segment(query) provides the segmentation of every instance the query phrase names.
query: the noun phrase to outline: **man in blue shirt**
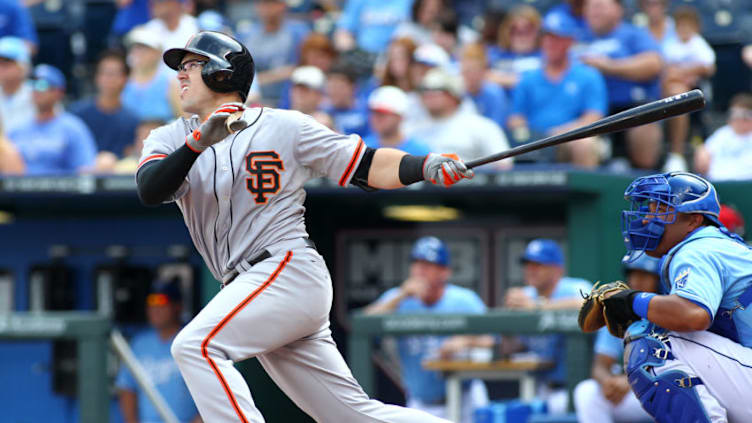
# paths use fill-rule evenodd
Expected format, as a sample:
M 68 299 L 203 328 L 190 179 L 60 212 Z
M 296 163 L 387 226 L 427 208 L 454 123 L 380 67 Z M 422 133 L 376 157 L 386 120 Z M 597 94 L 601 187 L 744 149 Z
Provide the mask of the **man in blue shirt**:
M 594 347 L 594 358 L 591 370 L 591 379 L 580 382 L 574 390 L 574 403 L 579 423 L 645 422 L 649 422 L 653 419 L 645 412 L 637 398 L 631 391 L 627 376 L 623 372 L 623 340 L 611 335 L 605 327 L 598 331 Z M 622 260 L 627 284 L 636 291 L 657 292 L 659 280 L 659 259 L 643 254 L 635 260 L 628 253 Z
M 586 45 L 580 53 L 580 61 L 593 67 L 604 75 L 608 94 L 609 115 L 660 98 L 660 75 L 662 68 L 662 62 L 659 46 L 645 29 L 639 28 L 623 21 L 623 8 L 620 0 L 586 0 L 584 15 L 588 25 L 588 30 L 584 41 Z M 613 156 L 622 157 L 626 155 L 623 132 L 613 137 Z
M 423 313 L 446 313 L 478 314 L 486 312 L 486 306 L 475 292 L 466 288 L 447 283 L 451 275 L 449 251 L 446 245 L 436 237 L 424 237 L 417 240 L 412 249 L 410 275 L 400 286 L 390 289 L 364 310 L 366 314 L 404 313 L 408 314 Z M 402 379 L 407 391 L 407 407 L 423 410 L 439 417 L 445 417 L 445 383 L 442 375 L 438 372 L 425 370 L 421 363 L 426 359 L 439 357 L 443 346 L 452 344 L 452 351 L 455 344 L 472 345 L 466 338 L 491 338 L 485 337 L 409 336 L 398 339 L 398 347 L 402 369 Z M 472 411 L 475 407 L 486 405 L 488 400 L 485 387 L 481 381 L 474 381 L 465 388 L 463 404 L 463 422 L 470 422 Z
M 466 97 L 472 101 L 479 114 L 496 122 L 499 127 L 504 129 L 509 111 L 509 101 L 503 88 L 497 84 L 489 81 L 485 78 L 489 68 L 485 48 L 482 44 L 478 43 L 469 44 L 463 48 L 460 66 L 466 92 Z
M 326 89 L 328 100 L 323 108 L 326 112 L 332 116 L 336 127 L 340 133 L 348 135 L 353 133 L 362 135 L 367 135 L 370 131 L 368 124 L 368 117 L 366 101 L 361 97 L 356 95 L 357 90 L 356 81 L 356 75 L 342 63 L 333 67 L 327 75 Z
M 367 146 L 373 148 L 389 147 L 398 149 L 414 155 L 425 155 L 430 152 L 429 148 L 414 138 L 406 137 L 401 128 L 404 113 L 407 111 L 408 103 L 407 95 L 399 88 L 392 86 L 382 86 L 373 91 L 369 97 L 368 103 L 372 133 L 363 139 Z
M 338 50 L 345 51 L 357 47 L 375 54 L 385 51 L 393 32 L 400 23 L 409 19 L 413 0 L 382 0 L 378 1 L 366 0 L 353 0 L 345 2 L 345 7 L 337 24 L 337 30 L 334 36 L 335 45 Z
M 52 174 L 81 172 L 93 169 L 97 148 L 90 131 L 80 119 L 72 114 L 61 110 L 60 103 L 65 93 L 66 81 L 61 71 L 49 65 L 41 64 L 35 67 L 32 74 L 33 84 L 33 99 L 36 110 L 35 120 L 8 133 L 8 136 L 18 149 L 25 161 L 27 174 Z
M 537 134 L 541 136 L 556 135 L 594 122 L 603 117 L 607 110 L 607 93 L 603 77 L 594 68 L 578 63 L 572 63 L 568 56 L 577 30 L 574 23 L 567 15 L 553 14 L 547 16 L 542 25 L 543 37 L 542 41 L 543 67 L 524 73 L 514 92 L 513 110 L 508 122 L 508 127 L 518 143 L 526 141 L 523 134 Z M 578 166 L 592 168 L 598 166 L 600 159 L 599 141 L 593 137 L 565 144 L 560 147 L 571 162 Z
M 625 333 L 625 364 L 631 387 L 648 413 L 658 421 L 735 422 L 752 421 L 752 403 L 748 400 L 752 387 L 752 249 L 719 222 L 720 205 L 715 188 L 704 178 L 685 172 L 673 172 L 638 178 L 630 184 L 624 194 L 631 208 L 622 212 L 622 230 L 627 249 L 637 256 L 644 254 L 661 258 L 659 294 L 630 290 L 622 291 L 603 300 L 608 315 L 623 323 L 634 322 Z
M 139 121 L 135 114 L 121 104 L 121 94 L 128 79 L 129 67 L 123 54 L 115 50 L 108 50 L 101 54 L 97 64 L 94 82 L 97 88 L 96 97 L 77 102 L 71 108 L 71 112 L 81 118 L 93 134 L 99 150 L 97 158 L 98 170 L 105 171 L 112 169 L 106 163 L 113 165 L 116 160 L 124 156 L 124 149 L 135 141 L 135 134 Z
M 558 309 L 579 308 L 582 303 L 582 293 L 590 292 L 592 286 L 590 282 L 580 278 L 564 277 L 564 258 L 562 250 L 556 242 L 550 239 L 534 239 L 529 243 L 520 259 L 524 267 L 525 287 L 514 287 L 507 290 L 504 306 L 508 308 L 525 309 Z M 566 358 L 565 337 L 561 335 L 540 335 L 538 336 L 521 336 L 520 340 L 526 349 L 534 353 L 542 360 L 555 363 L 553 369 L 541 372 L 538 376 L 538 395 L 546 401 L 549 413 L 554 414 L 566 413 L 568 398 L 566 388 Z M 513 342 L 508 337 L 503 342 Z
M 164 398 L 167 404 L 181 423 L 198 423 L 202 422 L 196 407 L 173 359 L 170 352 L 172 341 L 181 328 L 182 294 L 176 280 L 168 281 L 159 280 L 154 282 L 147 298 L 147 317 L 150 327 L 132 338 L 130 343 L 134 354 L 152 380 L 157 390 Z M 125 422 L 156 423 L 162 421 L 156 409 L 140 387 L 127 367 L 122 366 L 117 376 L 116 385 L 118 389 L 120 406 Z

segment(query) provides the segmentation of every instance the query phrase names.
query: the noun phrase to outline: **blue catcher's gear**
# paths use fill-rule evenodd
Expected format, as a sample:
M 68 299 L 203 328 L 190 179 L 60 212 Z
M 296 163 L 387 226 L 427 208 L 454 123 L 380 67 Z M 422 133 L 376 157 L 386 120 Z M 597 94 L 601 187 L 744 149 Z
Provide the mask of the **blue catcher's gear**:
M 640 251 L 633 251 L 627 253 L 622 259 L 622 265 L 624 266 L 625 272 L 631 270 L 640 270 L 658 275 L 660 272 L 660 259 L 649 256 Z
M 630 325 L 625 335 L 624 366 L 631 388 L 646 411 L 659 423 L 687 422 L 700 423 L 710 423 L 710 420 L 700 399 L 693 387 L 702 384 L 700 378 L 690 376 L 679 370 L 668 371 L 657 375 L 653 369 L 664 365 L 666 361 L 674 359 L 664 330 L 644 319 Z
M 416 241 L 412 249 L 410 258 L 413 260 L 420 260 L 425 261 L 443 266 L 448 266 L 450 261 L 449 258 L 449 252 L 447 247 L 438 237 L 422 237 Z
M 699 213 L 718 226 L 723 227 L 718 218 L 720 210 L 720 205 L 715 189 L 711 183 L 701 177 L 685 172 L 672 172 L 641 177 L 632 182 L 625 192 L 625 199 L 631 203 L 631 208 L 622 212 L 622 231 L 627 249 L 631 251 L 652 251 L 658 246 L 666 225 L 675 222 L 677 213 Z

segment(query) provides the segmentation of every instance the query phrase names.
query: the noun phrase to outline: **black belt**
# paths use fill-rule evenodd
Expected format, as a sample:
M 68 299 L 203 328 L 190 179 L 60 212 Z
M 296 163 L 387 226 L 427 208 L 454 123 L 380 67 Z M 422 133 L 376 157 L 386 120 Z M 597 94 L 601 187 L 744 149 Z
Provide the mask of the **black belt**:
M 247 262 L 251 267 L 273 256 L 269 251 L 265 249 Z M 314 242 L 308 238 L 303 238 L 304 242 L 307 248 L 311 248 L 317 250 Z M 237 276 L 237 273 L 233 272 L 235 274 L 226 282 L 222 284 L 222 287 L 229 285 Z
M 264 260 L 269 259 L 272 255 L 268 250 L 264 250 L 256 256 L 250 260 L 248 262 L 250 266 L 253 266 Z M 304 241 L 307 247 L 316 250 L 316 247 L 314 242 L 308 238 L 304 238 Z

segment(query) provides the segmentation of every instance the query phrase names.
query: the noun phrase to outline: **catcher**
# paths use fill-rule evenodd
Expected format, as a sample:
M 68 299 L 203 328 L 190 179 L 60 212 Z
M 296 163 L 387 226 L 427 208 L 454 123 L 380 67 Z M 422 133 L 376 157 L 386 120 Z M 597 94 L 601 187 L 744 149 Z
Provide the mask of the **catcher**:
M 748 400 L 752 387 L 752 273 L 752 251 L 739 236 L 728 231 L 718 219 L 720 206 L 715 189 L 708 181 L 690 173 L 674 172 L 637 178 L 626 190 L 625 197 L 631 204 L 631 209 L 622 212 L 622 227 L 626 246 L 634 258 L 644 254 L 661 258 L 659 294 L 635 291 L 618 282 L 596 285 L 581 309 L 579 323 L 586 333 L 606 325 L 611 333 L 625 338 L 624 364 L 630 385 L 646 411 L 658 422 L 752 422 L 752 401 Z

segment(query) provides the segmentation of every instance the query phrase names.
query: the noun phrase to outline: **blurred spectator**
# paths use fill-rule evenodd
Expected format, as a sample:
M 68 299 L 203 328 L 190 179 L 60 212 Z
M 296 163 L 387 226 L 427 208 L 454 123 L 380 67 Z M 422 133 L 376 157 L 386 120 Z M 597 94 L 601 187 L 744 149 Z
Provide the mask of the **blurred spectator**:
M 25 170 L 25 165 L 19 152 L 13 144 L 6 136 L 1 123 L 0 124 L 0 175 L 17 174 L 23 174 Z
M 594 69 L 580 63 L 571 63 L 569 52 L 574 42 L 577 29 L 574 22 L 564 14 L 549 14 L 544 21 L 542 42 L 543 58 L 543 68 L 524 73 L 514 92 L 514 101 L 513 110 L 508 122 L 508 127 L 516 143 L 529 141 L 532 133 L 534 138 L 559 134 L 594 122 L 603 117 L 607 109 L 607 97 L 605 83 L 602 76 Z M 592 168 L 598 166 L 601 154 L 600 144 L 597 138 L 591 137 L 564 144 L 558 148 L 570 162 L 578 166 Z
M 505 127 L 510 105 L 506 93 L 500 86 L 485 79 L 488 68 L 488 61 L 486 55 L 485 47 L 479 43 L 470 43 L 463 48 L 461 59 L 461 72 L 466 90 L 466 94 L 480 114 L 494 121 L 501 127 Z
M 610 163 L 611 169 L 620 172 L 628 172 L 632 169 L 651 172 L 661 170 L 661 159 L 664 153 L 664 134 L 662 126 L 656 123 L 638 126 L 632 129 L 626 133 L 626 140 L 627 154 L 629 161 L 623 158 L 617 158 Z M 668 168 L 672 163 L 666 162 L 664 168 L 665 171 L 676 170 Z
M 745 234 L 745 222 L 743 217 L 740 212 L 730 205 L 721 204 L 719 215 L 719 220 L 729 231 L 738 235 L 743 238 Z
M 748 44 L 743 47 L 741 55 L 743 61 L 748 67 L 752 68 L 752 44 Z
M 34 91 L 32 96 L 37 115 L 33 121 L 8 133 L 9 137 L 21 153 L 26 164 L 26 174 L 49 174 L 87 171 L 93 169 L 96 153 L 96 145 L 90 131 L 83 122 L 73 114 L 63 111 L 60 103 L 65 94 L 66 81 L 61 71 L 49 65 L 41 64 L 35 67 L 32 74 Z
M 512 287 L 507 290 L 504 307 L 527 310 L 536 309 L 556 309 L 579 308 L 582 303 L 581 292 L 590 292 L 592 285 L 588 281 L 578 278 L 564 277 L 564 256 L 558 244 L 551 239 L 535 239 L 529 243 L 520 259 L 524 267 L 525 287 Z M 568 399 L 566 388 L 566 358 L 565 335 L 538 335 L 518 337 L 524 347 L 535 354 L 542 360 L 556 363 L 552 370 L 544 371 L 538 375 L 538 396 L 546 402 L 549 414 L 561 414 L 566 412 Z M 501 343 L 512 342 L 512 338 L 505 338 Z
M 219 12 L 211 8 L 200 13 L 197 17 L 197 23 L 199 30 L 205 30 L 209 31 L 222 32 L 229 35 L 233 34 L 232 30 L 224 16 Z
M 415 0 L 411 9 L 411 20 L 402 22 L 393 33 L 393 38 L 400 38 L 404 37 L 409 38 L 417 45 L 425 44 L 434 42 L 432 32 L 440 12 L 449 6 L 447 0 Z
M 424 237 L 417 240 L 413 247 L 410 257 L 412 261 L 408 278 L 400 286 L 389 289 L 363 311 L 367 314 L 408 313 L 422 313 L 445 314 L 449 313 L 480 314 L 486 312 L 486 306 L 475 291 L 448 283 L 451 276 L 450 260 L 448 248 L 441 240 L 435 237 Z M 422 365 L 423 360 L 438 359 L 442 348 L 447 347 L 446 356 L 459 351 L 458 346 L 466 347 L 476 343 L 493 344 L 487 340 L 488 336 L 410 336 L 398 338 L 398 348 L 402 371 L 402 381 L 406 387 L 407 407 L 419 409 L 440 417 L 446 417 L 446 408 L 444 404 L 446 396 L 444 379 L 440 372 L 425 370 Z M 487 405 L 488 399 L 486 389 L 482 381 L 474 380 L 463 385 L 462 422 L 470 423 L 473 408 Z
M 587 28 L 587 24 L 584 17 L 584 6 L 585 0 L 567 0 L 552 7 L 546 14 L 544 19 L 548 19 L 550 16 L 561 15 L 564 19 L 568 19 L 572 22 L 574 26 L 572 35 L 576 42 L 584 40 L 586 36 Z
M 450 57 L 441 47 L 435 44 L 425 44 L 416 48 L 413 52 L 412 59 L 409 65 L 409 73 L 411 90 L 404 90 L 408 96 L 408 110 L 403 118 L 403 129 L 408 133 L 414 132 L 416 128 L 427 125 L 430 120 L 430 117 L 423 103 L 419 89 L 423 79 L 431 69 L 448 69 L 450 62 Z
M 24 126 L 32 122 L 34 117 L 31 84 L 27 81 L 27 77 L 31 63 L 28 48 L 24 41 L 16 37 L 1 37 L 0 42 L 0 120 L 8 134 L 19 127 Z
M 331 115 L 339 132 L 346 134 L 350 134 L 355 133 L 364 136 L 369 133 L 366 101 L 362 97 L 356 96 L 356 82 L 355 77 L 349 69 L 341 65 L 337 65 L 331 70 L 327 76 L 326 90 L 328 101 L 324 108 L 327 113 Z
M 300 47 L 300 56 L 299 67 L 306 67 L 313 66 L 319 69 L 325 74 L 331 69 L 337 58 L 338 53 L 334 48 L 332 43 L 326 35 L 315 32 L 311 32 L 302 43 Z M 287 109 L 293 108 L 299 110 L 291 105 L 291 95 L 292 81 L 286 81 L 283 87 L 281 97 L 277 106 L 278 108 Z M 257 80 L 253 85 L 257 87 Z
M 747 180 L 752 179 L 752 134 L 752 93 L 742 93 L 732 97 L 728 113 L 727 124 L 714 132 L 706 141 L 704 145 L 698 147 L 695 152 L 694 163 L 695 171 L 705 175 L 712 180 Z
M 675 23 L 671 16 L 668 15 L 669 0 L 640 0 L 639 5 L 647 17 L 647 29 L 660 48 L 661 52 L 665 55 L 669 49 L 668 43 L 674 40 L 677 36 L 676 32 Z
M 137 169 L 143 146 L 143 142 L 152 130 L 164 126 L 167 122 L 159 120 L 144 120 L 139 122 L 135 132 L 135 136 L 131 144 L 124 149 L 124 157 L 116 162 L 112 170 L 113 173 L 122 174 L 134 174 Z
M 438 15 L 432 34 L 433 42 L 444 50 L 448 54 L 450 62 L 450 70 L 455 73 L 459 72 L 457 60 L 457 51 L 459 44 L 458 33 L 459 25 L 456 14 L 451 9 L 445 9 Z
M 298 68 L 292 73 L 291 80 L 292 85 L 291 94 L 291 109 L 299 111 L 306 114 L 312 115 L 317 111 L 321 110 L 321 105 L 324 98 L 324 91 L 326 82 L 326 78 L 324 74 L 319 68 L 312 66 L 303 66 Z
M 373 148 L 389 147 L 398 149 L 413 155 L 426 155 L 430 153 L 430 149 L 425 145 L 414 139 L 406 137 L 402 131 L 401 126 L 402 120 L 408 106 L 408 100 L 406 95 L 401 89 L 391 86 L 383 86 L 370 93 L 368 103 L 372 133 L 363 139 L 367 146 Z
M 124 149 L 133 142 L 138 124 L 138 119 L 132 111 L 123 107 L 121 101 L 121 94 L 128 79 L 129 69 L 124 54 L 118 50 L 107 50 L 101 54 L 96 66 L 95 81 L 97 92 L 95 97 L 80 101 L 71 106 L 70 111 L 82 119 L 92 133 L 97 144 L 98 150 L 96 171 L 110 171 L 118 159 L 124 157 Z
M 178 113 L 178 91 L 176 81 L 171 79 L 165 71 L 161 71 L 162 55 L 162 46 L 155 33 L 142 26 L 133 29 L 126 37 L 126 45 L 128 49 L 127 63 L 131 66 L 130 75 L 122 94 L 122 102 L 124 107 L 135 113 L 139 120 L 151 120 L 156 119 L 170 122 Z
M 683 6 L 676 9 L 673 15 L 676 28 L 676 36 L 671 38 L 664 43 L 664 60 L 666 65 L 663 77 L 663 96 L 673 96 L 698 87 L 715 72 L 715 52 L 699 33 L 700 27 L 700 19 L 696 10 L 690 6 Z M 689 133 L 690 119 L 689 114 L 683 114 L 667 121 L 672 152 L 685 153 L 685 147 Z
M 413 56 L 416 49 L 416 43 L 409 38 L 395 38 L 390 44 L 386 52 L 386 60 L 381 75 L 381 85 L 395 86 L 407 93 L 413 92 L 416 86 L 411 78 L 410 72 L 414 61 Z
M 345 3 L 344 9 L 337 24 L 337 29 L 334 35 L 334 45 L 340 51 L 347 51 L 357 47 L 373 54 L 378 54 L 385 50 L 397 26 L 409 19 L 412 4 L 413 0 L 350 0 Z
M 2 0 L 0 3 L 0 37 L 11 36 L 19 38 L 24 40 L 31 51 L 35 51 L 39 43 L 36 30 L 30 14 L 25 4 L 20 0 Z
M 417 128 L 413 134 L 416 138 L 426 143 L 433 152 L 446 153 L 454 153 L 464 160 L 474 159 L 489 155 L 509 148 L 506 138 L 500 127 L 490 120 L 475 113 L 463 110 L 459 107 L 465 94 L 461 78 L 450 74 L 440 69 L 432 69 L 425 77 L 420 87 L 422 100 L 430 116 L 429 122 Z M 509 158 L 493 164 L 498 169 L 509 169 L 513 163 Z
M 602 73 L 605 78 L 609 103 L 608 115 L 631 108 L 649 101 L 659 99 L 659 78 L 662 66 L 662 62 L 658 46 L 647 31 L 622 21 L 623 11 L 621 0 L 585 0 L 585 16 L 589 30 L 586 40 L 588 44 L 583 50 L 581 59 L 584 63 L 594 67 Z M 623 132 L 612 135 L 612 157 L 622 157 L 626 155 L 626 151 Z M 673 161 L 682 161 L 681 152 L 676 152 Z
M 487 55 L 492 69 L 488 76 L 490 80 L 510 90 L 515 87 L 521 74 L 526 71 L 537 69 L 541 66 L 540 37 L 541 16 L 534 7 L 527 5 L 521 5 L 513 9 L 505 18 L 499 27 L 498 40 L 498 45 L 489 47 Z
M 189 39 L 198 31 L 198 26 L 196 18 L 187 13 L 185 7 L 186 0 L 149 0 L 150 10 L 152 19 L 143 26 L 150 31 L 151 31 L 164 49 L 184 47 Z
M 331 69 L 337 58 L 337 53 L 332 43 L 326 35 L 319 33 L 311 32 L 303 41 L 300 47 L 300 66 L 315 66 L 325 73 Z
M 574 403 L 579 423 L 643 422 L 653 421 L 651 417 L 645 412 L 636 396 L 632 391 L 628 380 L 622 369 L 623 340 L 611 335 L 605 327 L 598 331 L 594 347 L 594 358 L 591 371 L 592 378 L 579 383 L 574 392 Z M 659 260 L 642 253 L 634 260 L 628 255 L 622 259 L 627 283 L 632 289 L 647 292 L 658 292 L 659 276 Z
M 238 30 L 238 38 L 246 45 L 251 46 L 252 53 L 256 67 L 256 80 L 259 86 L 264 103 L 276 107 L 283 94 L 284 84 L 289 78 L 298 60 L 301 43 L 309 31 L 304 23 L 286 18 L 288 4 L 283 0 L 260 0 L 254 4 L 259 21 L 254 23 L 248 30 Z
M 149 21 L 150 17 L 149 0 L 116 0 L 116 4 L 118 9 L 112 25 L 111 33 L 118 37 L 122 37 L 135 27 L 144 24 Z
M 198 423 L 202 422 L 197 409 L 171 355 L 170 350 L 174 338 L 182 326 L 181 318 L 182 306 L 182 294 L 176 280 L 168 281 L 158 280 L 153 283 L 147 298 L 146 313 L 149 327 L 133 337 L 130 343 L 134 355 L 177 418 L 182 423 Z M 135 378 L 127 367 L 121 366 L 115 383 L 118 390 L 120 408 L 126 423 L 147 422 L 158 422 L 162 420 L 156 409 L 137 383 Z

